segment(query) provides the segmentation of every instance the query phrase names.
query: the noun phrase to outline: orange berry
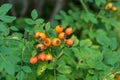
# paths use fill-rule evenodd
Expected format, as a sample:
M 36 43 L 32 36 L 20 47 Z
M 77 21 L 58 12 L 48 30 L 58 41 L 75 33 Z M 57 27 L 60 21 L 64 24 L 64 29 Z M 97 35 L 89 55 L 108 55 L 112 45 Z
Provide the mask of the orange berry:
M 66 35 L 68 35 L 72 34 L 73 30 L 71 27 L 67 28 L 65 31 Z
M 36 39 L 39 39 L 40 32 L 36 32 L 34 35 L 35 40 Z
M 59 39 L 63 40 L 63 38 L 64 40 L 66 36 L 65 32 L 63 32 L 58 35 Z
M 46 61 L 51 62 L 53 60 L 53 56 L 51 54 L 47 54 L 46 57 Z
M 36 64 L 38 62 L 38 58 L 35 56 L 30 58 L 30 63 L 32 64 Z
M 46 47 L 42 44 L 38 44 L 37 43 L 36 48 L 38 51 L 43 51 L 45 48 Z
M 67 47 L 68 46 L 72 46 L 74 43 L 75 42 L 71 39 L 67 39 L 66 42 Z
M 52 41 L 52 45 L 55 46 L 59 46 L 61 44 L 61 40 L 58 38 L 54 38 Z
M 46 38 L 43 42 L 44 45 L 48 47 L 49 46 L 51 45 L 52 41 L 48 38 Z
M 42 61 L 45 61 L 46 59 L 46 54 L 42 53 L 38 55 L 38 59 Z
M 34 38 L 37 39 L 44 40 L 46 37 L 45 33 L 40 32 L 36 32 L 34 35 Z
M 44 33 L 40 33 L 39 38 L 40 40 L 44 40 L 46 38 L 46 34 Z
M 57 33 L 61 33 L 63 31 L 63 27 L 59 25 L 57 25 L 55 29 L 55 30 Z

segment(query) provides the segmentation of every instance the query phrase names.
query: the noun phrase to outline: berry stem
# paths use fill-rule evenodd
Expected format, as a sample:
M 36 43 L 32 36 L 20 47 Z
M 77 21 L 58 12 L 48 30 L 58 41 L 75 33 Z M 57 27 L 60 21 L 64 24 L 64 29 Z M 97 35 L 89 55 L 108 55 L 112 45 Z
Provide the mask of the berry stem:
M 83 1 L 84 0 L 79 0 L 82 5 L 84 8 L 86 12 L 88 12 L 88 8 L 87 7 Z
M 64 54 L 65 53 L 60 53 L 57 58 L 58 61 Z

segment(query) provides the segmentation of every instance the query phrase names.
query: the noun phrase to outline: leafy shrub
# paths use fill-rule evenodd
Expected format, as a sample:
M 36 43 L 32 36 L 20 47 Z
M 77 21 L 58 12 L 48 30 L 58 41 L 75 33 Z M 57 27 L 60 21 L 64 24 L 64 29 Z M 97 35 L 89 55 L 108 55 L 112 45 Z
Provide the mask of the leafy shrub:
M 0 63 L 0 79 L 3 80 L 58 80 L 116 80 L 118 76 L 120 73 L 120 63 L 119 65 L 120 59 L 120 44 L 120 34 L 119 11 L 120 13 L 119 7 L 120 1 L 113 1 L 112 3 L 117 9 L 116 11 L 106 10 L 104 9 L 108 2 L 109 1 L 103 0 L 84 0 L 80 0 L 80 2 L 83 7 L 81 8 L 75 7 L 75 5 L 72 5 L 72 9 L 67 12 L 61 11 L 59 15 L 56 16 L 55 20 L 51 23 L 49 22 L 45 23 L 43 19 L 38 17 L 37 11 L 34 9 L 31 13 L 31 18 L 20 18 L 16 20 L 15 21 L 16 18 L 12 16 L 8 16 L 7 13 L 10 9 L 13 6 L 10 4 L 5 4 L 0 7 Z M 68 26 L 73 28 L 73 34 L 68 37 L 72 38 L 74 41 L 74 46 L 70 47 L 64 45 L 64 40 L 63 42 L 59 47 L 55 47 L 51 46 L 51 47 L 46 49 L 45 52 L 51 53 L 54 57 L 52 62 L 48 64 L 47 62 L 40 62 L 40 61 L 36 64 L 34 65 L 30 64 L 29 59 L 34 56 L 38 54 L 35 48 L 36 44 L 40 42 L 40 40 L 33 39 L 34 33 L 38 31 L 43 32 L 52 39 L 58 36 L 58 35 L 55 31 L 55 26 L 59 24 L 58 23 L 66 29 Z

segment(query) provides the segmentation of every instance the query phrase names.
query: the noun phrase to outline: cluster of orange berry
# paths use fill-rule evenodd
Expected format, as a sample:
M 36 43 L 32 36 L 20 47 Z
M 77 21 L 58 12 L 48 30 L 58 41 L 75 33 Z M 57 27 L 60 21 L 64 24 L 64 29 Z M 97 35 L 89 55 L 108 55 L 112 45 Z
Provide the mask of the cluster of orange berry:
M 105 6 L 105 10 L 109 10 L 116 11 L 118 9 L 110 2 L 106 4 L 108 5 Z
M 53 60 L 53 56 L 50 54 L 46 54 L 41 51 L 44 51 L 45 48 L 50 46 L 51 44 L 51 40 L 48 38 L 46 38 L 46 34 L 41 32 L 37 32 L 34 34 L 34 38 L 39 40 L 43 40 L 41 41 L 43 42 L 36 45 L 36 50 L 37 48 L 38 53 L 41 53 L 37 56 L 31 57 L 30 60 L 31 65 L 32 64 L 36 64 L 38 61 L 39 60 L 43 62 L 45 61 L 50 62 Z
M 38 53 L 41 53 L 37 56 L 31 57 L 30 60 L 31 65 L 32 64 L 36 64 L 38 61 L 39 60 L 43 62 L 45 61 L 50 62 L 53 60 L 53 56 L 50 54 L 46 54 L 42 52 L 47 48 L 45 47 L 48 47 L 52 45 L 56 47 L 56 46 L 60 46 L 61 42 L 61 40 L 64 40 L 65 39 L 67 35 L 71 35 L 73 31 L 71 27 L 67 28 L 64 33 L 63 31 L 63 27 L 58 25 L 57 25 L 55 29 L 55 30 L 58 34 L 58 38 L 54 38 L 52 41 L 50 38 L 47 38 L 45 33 L 41 32 L 37 32 L 34 34 L 34 38 L 42 41 L 43 42 L 36 45 L 36 50 L 37 48 Z M 67 47 L 68 46 L 72 46 L 74 42 L 72 39 L 67 39 L 66 42 Z
M 58 38 L 55 38 L 61 42 L 61 40 L 63 40 L 68 36 L 66 35 L 71 35 L 73 31 L 74 30 L 70 27 L 66 28 L 64 32 L 63 30 L 64 30 L 62 26 L 58 25 L 58 27 L 57 25 L 55 29 L 58 34 Z M 67 46 L 71 46 L 75 43 L 74 42 L 73 40 L 69 38 L 70 39 L 66 39 L 66 44 Z M 54 45 L 54 44 L 53 43 L 53 45 Z

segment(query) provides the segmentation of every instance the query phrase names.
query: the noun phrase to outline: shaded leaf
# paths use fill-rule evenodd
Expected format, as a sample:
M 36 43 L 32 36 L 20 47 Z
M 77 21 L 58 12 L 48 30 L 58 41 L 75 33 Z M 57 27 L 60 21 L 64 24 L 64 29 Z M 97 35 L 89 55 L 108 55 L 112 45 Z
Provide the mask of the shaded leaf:
M 0 7 L 0 15 L 5 15 L 12 7 L 12 5 L 8 3 L 4 4 Z
M 50 22 L 49 22 L 47 24 L 46 22 L 45 28 L 47 32 L 50 28 Z
M 10 29 L 14 31 L 18 31 L 18 28 L 14 27 L 16 26 L 11 26 Z
M 35 8 L 33 11 L 32 9 L 31 15 L 32 19 L 36 19 L 38 16 L 37 10 Z
M 45 21 L 41 18 L 35 20 L 35 24 L 40 24 L 44 22 Z
M 25 21 L 27 24 L 32 25 L 34 24 L 34 21 L 32 19 L 28 18 L 26 18 Z
M 18 74 L 16 76 L 18 80 L 23 80 L 23 79 L 25 75 L 23 71 L 22 71 L 18 72 Z
M 30 67 L 28 66 L 22 66 L 23 71 L 27 73 L 31 73 L 32 71 Z
M 70 74 L 72 71 L 70 67 L 66 65 L 59 65 L 59 67 L 57 69 L 58 72 L 65 74 Z
M 0 15 L 0 20 L 2 20 L 4 22 L 9 23 L 13 22 L 16 18 L 16 17 L 4 15 L 2 15 L 1 17 Z
M 110 41 L 110 47 L 113 51 L 114 50 L 117 48 L 117 42 L 116 38 L 111 38 Z
M 12 64 L 8 62 L 9 63 L 6 63 L 5 67 L 5 71 L 9 74 L 14 75 L 15 71 L 15 67 L 14 64 Z

